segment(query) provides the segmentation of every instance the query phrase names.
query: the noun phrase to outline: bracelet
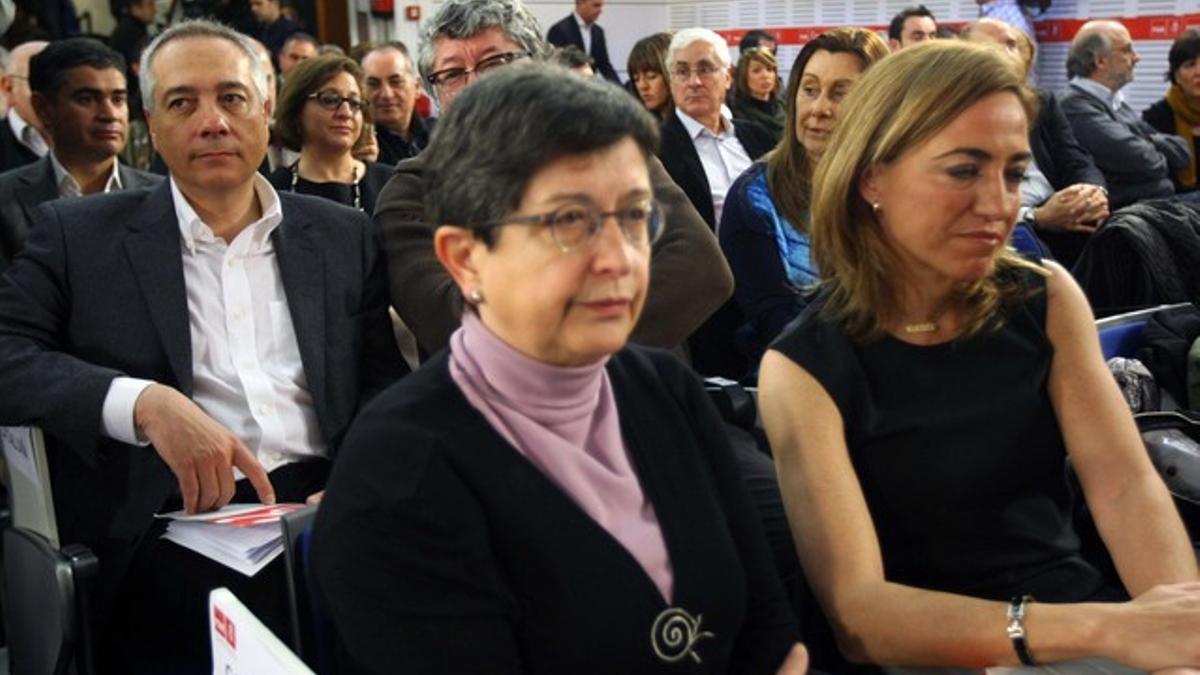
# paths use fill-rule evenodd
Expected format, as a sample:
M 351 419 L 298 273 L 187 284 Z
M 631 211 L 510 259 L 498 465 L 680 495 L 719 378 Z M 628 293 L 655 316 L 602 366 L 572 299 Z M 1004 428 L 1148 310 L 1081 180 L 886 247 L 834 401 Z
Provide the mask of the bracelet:
M 1007 613 L 1008 622 L 1006 632 L 1021 663 L 1027 666 L 1034 666 L 1038 665 L 1030 653 L 1026 640 L 1026 634 L 1023 622 L 1027 604 L 1033 602 L 1033 597 L 1028 595 L 1012 597 Z

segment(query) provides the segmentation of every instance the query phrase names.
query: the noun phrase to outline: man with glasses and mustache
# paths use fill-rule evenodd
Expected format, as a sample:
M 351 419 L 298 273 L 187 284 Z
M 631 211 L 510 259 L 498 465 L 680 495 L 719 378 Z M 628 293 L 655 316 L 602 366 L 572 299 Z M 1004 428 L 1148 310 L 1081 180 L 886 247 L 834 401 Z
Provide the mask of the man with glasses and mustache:
M 715 231 L 727 192 L 739 175 L 772 147 L 770 135 L 764 128 L 752 122 L 727 118 L 723 104 L 731 84 L 729 49 L 724 39 L 709 29 L 689 28 L 676 33 L 667 50 L 667 65 L 675 111 L 663 124 L 660 158 L 674 182 L 680 186 L 711 229 Z M 706 376 L 721 376 L 740 380 L 750 366 L 733 341 L 734 333 L 743 321 L 734 303 L 729 302 L 704 324 L 690 340 L 695 370 Z
M 664 233 L 652 248 L 651 281 L 647 305 L 631 339 L 641 344 L 675 349 L 732 294 L 732 277 L 716 241 L 679 187 L 673 183 L 658 161 L 652 161 L 650 175 L 656 198 L 664 209 Z M 429 356 L 447 345 L 450 334 L 460 323 L 464 298 L 436 258 L 431 240 L 438 223 L 430 223 L 424 206 L 423 163 L 419 155 L 398 164 L 397 171 L 380 196 L 375 215 L 388 259 L 393 306 L 416 336 L 422 352 Z M 487 71 L 547 56 L 550 48 L 542 39 L 539 23 L 519 0 L 447 0 L 422 28 L 417 67 L 443 110 L 453 105 L 456 96 Z

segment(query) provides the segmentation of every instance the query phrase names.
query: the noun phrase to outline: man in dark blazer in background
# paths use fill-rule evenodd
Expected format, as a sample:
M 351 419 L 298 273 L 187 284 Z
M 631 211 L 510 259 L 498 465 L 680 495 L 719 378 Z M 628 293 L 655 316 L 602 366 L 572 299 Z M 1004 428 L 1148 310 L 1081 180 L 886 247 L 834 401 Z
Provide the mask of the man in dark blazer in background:
M 4 270 L 23 245 L 33 211 L 38 204 L 55 199 L 154 186 L 161 177 L 121 165 L 116 158 L 127 142 L 128 118 L 126 68 L 122 55 L 97 41 L 83 38 L 70 38 L 52 43 L 30 60 L 29 81 L 34 109 L 55 148 L 33 163 L 0 174 L 0 271 Z
M 582 51 L 592 57 L 595 69 L 606 79 L 620 84 L 620 80 L 609 59 L 604 30 L 596 22 L 602 11 L 605 0 L 576 0 L 574 13 L 551 26 L 547 35 L 547 41 L 557 47 L 572 45 L 579 47 Z
M 726 193 L 739 175 L 772 147 L 770 136 L 764 128 L 750 121 L 732 119 L 723 103 L 731 84 L 729 50 L 724 40 L 710 29 L 690 28 L 676 32 L 668 48 L 667 62 L 675 110 L 663 124 L 659 156 L 671 177 L 683 190 L 709 227 L 716 231 Z M 734 335 L 744 320 L 734 301 L 729 300 L 693 334 L 689 341 L 695 370 L 704 375 L 742 379 L 751 365 L 735 344 Z
M 46 154 L 48 146 L 32 106 L 30 89 L 28 83 L 30 58 L 49 44 L 43 41 L 31 41 L 19 45 L 12 50 L 8 72 L 0 79 L 0 91 L 6 99 L 8 110 L 4 120 L 0 122 L 0 171 L 4 171 L 31 163 Z
M 279 635 L 287 630 L 286 587 L 281 558 L 249 578 L 160 537 L 166 527 L 153 515 L 182 508 L 190 512 L 209 511 L 231 502 L 297 502 L 319 494 L 343 435 L 360 404 L 405 373 L 387 315 L 387 276 L 365 214 L 325 200 L 276 191 L 256 172 L 267 150 L 269 110 L 264 72 L 250 39 L 219 24 L 194 20 L 174 25 L 148 46 L 142 88 L 151 135 L 171 177 L 154 188 L 49 202 L 36 209 L 24 251 L 0 278 L 0 424 L 36 424 L 46 433 L 60 535 L 65 543 L 83 543 L 95 550 L 100 562 L 99 598 L 101 671 L 129 673 L 209 673 L 212 669 L 207 624 L 207 592 L 226 585 Z

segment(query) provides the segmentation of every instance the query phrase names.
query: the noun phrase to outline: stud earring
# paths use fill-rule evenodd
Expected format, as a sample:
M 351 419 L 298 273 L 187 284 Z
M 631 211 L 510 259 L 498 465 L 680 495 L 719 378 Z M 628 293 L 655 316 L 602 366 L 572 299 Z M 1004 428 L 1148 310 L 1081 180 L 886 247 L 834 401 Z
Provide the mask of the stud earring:
M 882 208 L 881 204 L 877 202 L 874 202 L 870 204 L 874 214 L 877 216 L 882 212 Z
M 473 288 L 469 293 L 469 299 L 472 304 L 478 305 L 484 302 L 483 294 L 479 288 Z

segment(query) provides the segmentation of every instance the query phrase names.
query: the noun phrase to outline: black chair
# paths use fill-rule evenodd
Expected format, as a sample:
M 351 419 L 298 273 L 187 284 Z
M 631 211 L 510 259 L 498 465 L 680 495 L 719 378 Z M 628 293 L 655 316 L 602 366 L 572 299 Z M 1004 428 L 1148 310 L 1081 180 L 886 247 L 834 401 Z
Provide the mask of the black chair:
M 285 561 L 290 617 L 292 632 L 291 641 L 293 650 L 316 672 L 323 675 L 335 671 L 332 625 L 322 610 L 319 598 L 309 578 L 309 557 L 312 526 L 318 506 L 312 506 L 283 515 L 281 519 L 285 545 Z
M 5 427 L 0 430 L 12 503 L 12 524 L 5 529 L 3 537 L 5 604 L 4 610 L 8 633 L 11 672 L 26 675 L 90 675 L 96 672 L 91 621 L 90 593 L 99 569 L 99 562 L 90 550 L 80 545 L 60 546 L 44 446 L 40 429 L 25 427 Z

